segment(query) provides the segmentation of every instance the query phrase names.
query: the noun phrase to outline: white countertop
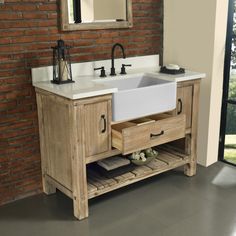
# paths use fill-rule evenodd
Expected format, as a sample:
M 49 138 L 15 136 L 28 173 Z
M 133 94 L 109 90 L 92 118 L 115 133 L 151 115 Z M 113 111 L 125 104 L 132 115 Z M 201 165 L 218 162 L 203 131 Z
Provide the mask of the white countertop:
M 152 73 L 152 72 L 149 73 L 156 76 L 160 79 L 168 80 L 171 81 L 180 82 L 192 80 L 205 78 L 206 76 L 206 74 L 204 73 L 195 72 L 186 70 L 184 74 L 173 75 L 167 74 L 156 72 Z
M 179 82 L 203 78 L 207 75 L 203 73 L 194 72 L 190 71 L 186 71 L 185 74 L 174 75 L 170 75 L 161 73 L 159 73 L 157 68 L 144 68 L 140 69 L 133 69 L 135 70 L 130 69 L 127 75 L 118 75 L 114 77 L 109 76 L 101 79 L 98 75 L 84 76 L 79 76 L 74 78 L 75 83 L 65 84 L 59 85 L 51 83 L 51 81 L 46 81 L 36 82 L 32 84 L 36 87 L 58 95 L 64 97 L 74 100 L 84 98 L 102 95 L 114 93 L 118 91 L 118 89 L 114 87 L 111 87 L 102 83 L 102 81 L 107 80 L 120 79 L 124 79 L 128 77 L 137 75 L 138 76 L 145 74 L 149 74 L 157 78 L 177 82 Z
M 84 76 L 80 78 L 74 78 L 75 83 L 63 84 L 59 85 L 51 83 L 51 81 L 47 81 L 37 82 L 33 84 L 36 88 L 39 88 L 58 95 L 64 97 L 68 98 L 73 100 L 78 99 L 96 96 L 114 93 L 115 92 L 117 91 L 117 88 L 110 87 L 101 83 L 96 83 L 92 81 L 95 78 L 91 76 Z
M 140 76 L 146 74 L 156 78 L 161 79 L 177 82 L 192 80 L 206 77 L 205 73 L 199 73 L 186 70 L 186 73 L 178 75 L 171 75 L 159 73 L 159 55 L 145 55 L 147 56 L 129 57 L 125 59 L 121 58 L 117 58 L 115 61 L 115 65 L 117 76 L 108 76 L 105 78 L 99 78 L 100 71 L 94 71 L 94 68 L 104 66 L 106 70 L 106 74 L 108 75 L 110 70 L 111 62 L 110 60 L 96 61 L 77 63 L 72 64 L 72 69 L 73 79 L 76 83 L 65 84 L 59 85 L 51 83 L 52 78 L 53 70 L 52 66 L 37 68 L 32 68 L 32 74 L 33 86 L 64 97 L 72 100 L 78 99 L 102 95 L 114 93 L 119 90 L 115 87 L 107 84 L 103 84 L 103 81 L 115 80 L 120 79 L 125 79 L 131 76 Z M 123 63 L 128 64 L 132 64 L 132 67 L 126 67 L 127 75 L 120 75 L 118 74 Z

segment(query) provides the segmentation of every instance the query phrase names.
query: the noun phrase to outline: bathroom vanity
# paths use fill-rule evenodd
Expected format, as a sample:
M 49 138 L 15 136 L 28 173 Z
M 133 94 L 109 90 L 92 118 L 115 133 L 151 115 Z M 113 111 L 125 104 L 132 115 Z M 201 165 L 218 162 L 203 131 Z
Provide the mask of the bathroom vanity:
M 192 176 L 196 174 L 196 146 L 200 79 L 206 75 L 187 71 L 184 75 L 166 75 L 152 72 L 154 78 L 170 81 L 176 85 L 175 102 L 174 106 L 142 117 L 134 117 L 124 120 L 116 120 L 113 115 L 115 103 L 113 102 L 114 96 L 120 89 L 102 82 L 97 82 L 87 78 L 77 81 L 80 90 L 76 89 L 76 84 L 57 87 L 49 82 L 35 83 L 38 111 L 42 167 L 43 189 L 46 194 L 53 194 L 58 189 L 73 200 L 75 217 L 81 220 L 88 217 L 88 200 L 98 196 L 169 170 L 183 166 L 185 175 Z M 135 170 L 114 178 L 107 178 L 89 168 L 90 164 L 99 160 L 120 154 L 127 155 L 135 151 L 141 150 L 153 146 L 159 153 L 156 159 L 144 166 L 137 166 Z M 83 83 L 87 84 L 83 90 Z M 127 77 L 123 77 L 124 82 Z M 161 101 L 156 100 L 157 104 Z

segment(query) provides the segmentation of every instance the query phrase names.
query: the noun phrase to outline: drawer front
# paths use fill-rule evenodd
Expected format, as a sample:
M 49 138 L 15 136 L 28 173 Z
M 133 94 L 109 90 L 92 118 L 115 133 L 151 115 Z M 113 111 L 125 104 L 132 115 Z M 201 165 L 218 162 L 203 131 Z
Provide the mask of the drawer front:
M 121 150 L 123 154 L 127 154 L 143 149 L 151 147 L 169 142 L 178 139 L 185 137 L 186 118 L 185 114 L 184 114 L 173 117 L 170 117 L 165 119 L 159 120 L 152 123 L 132 127 L 123 129 L 121 135 L 121 145 L 115 147 Z M 114 141 L 113 144 L 116 145 Z

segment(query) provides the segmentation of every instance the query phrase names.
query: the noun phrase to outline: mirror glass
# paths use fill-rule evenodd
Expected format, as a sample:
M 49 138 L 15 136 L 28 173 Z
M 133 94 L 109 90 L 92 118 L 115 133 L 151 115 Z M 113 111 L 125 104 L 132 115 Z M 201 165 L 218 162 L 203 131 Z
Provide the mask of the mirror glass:
M 61 27 L 63 31 L 82 30 L 110 29 L 119 28 L 130 28 L 133 26 L 132 13 L 132 0 L 60 0 L 61 18 Z
M 122 22 L 127 21 L 127 0 L 67 0 L 68 2 L 68 14 L 69 22 L 70 24 L 77 23 L 77 24 L 82 23 L 89 23 L 112 22 Z

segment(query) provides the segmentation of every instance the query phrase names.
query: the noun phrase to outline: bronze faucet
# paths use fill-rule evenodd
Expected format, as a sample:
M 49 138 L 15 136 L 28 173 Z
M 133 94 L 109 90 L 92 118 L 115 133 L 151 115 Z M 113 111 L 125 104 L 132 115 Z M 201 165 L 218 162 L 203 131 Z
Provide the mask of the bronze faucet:
M 115 43 L 117 44 L 114 44 L 112 48 L 111 59 L 111 71 L 110 75 L 113 76 L 117 75 L 116 74 L 115 72 L 114 61 L 114 54 L 116 47 L 120 47 L 122 51 L 123 56 L 124 60 L 126 57 L 124 47 L 119 43 Z

